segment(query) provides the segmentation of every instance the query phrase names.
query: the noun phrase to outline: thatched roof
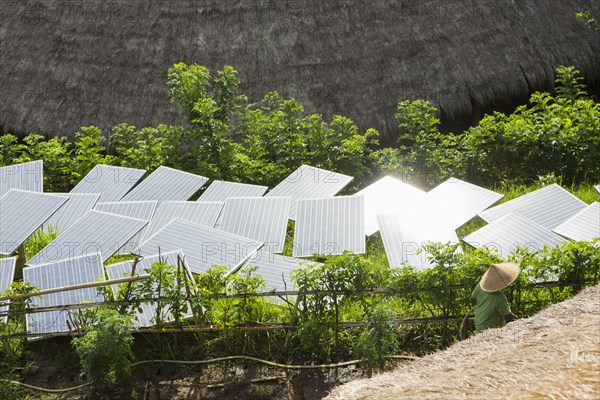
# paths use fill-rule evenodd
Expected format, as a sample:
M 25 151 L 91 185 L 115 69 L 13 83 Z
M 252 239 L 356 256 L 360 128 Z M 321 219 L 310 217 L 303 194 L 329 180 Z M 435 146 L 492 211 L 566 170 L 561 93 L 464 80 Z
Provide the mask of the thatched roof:
M 176 62 L 199 63 L 214 69 L 231 64 L 238 70 L 251 101 L 272 90 L 299 98 L 309 111 L 330 115 L 336 113 L 352 117 L 362 128 L 372 126 L 386 132 L 395 130 L 394 107 L 400 98 L 424 98 L 432 100 L 449 120 L 471 116 L 475 104 L 486 107 L 501 101 L 523 101 L 532 90 L 551 87 L 554 68 L 562 64 L 577 66 L 591 83 L 600 81 L 600 32 L 594 32 L 574 17 L 576 12 L 587 8 L 598 15 L 600 7 L 598 0 L 368 0 L 249 0 L 233 1 L 183 0 L 174 2 L 89 0 L 83 5 L 71 0 L 4 0 L 0 12 L 0 85 L 2 92 L 0 123 L 4 131 L 72 133 L 81 125 L 96 124 L 106 128 L 125 121 L 139 126 L 181 122 L 181 118 L 167 97 L 166 70 Z
M 502 328 L 487 330 L 449 348 L 418 360 L 391 372 L 382 374 L 370 379 L 354 381 L 335 389 L 327 399 L 331 400 L 438 399 L 597 399 L 600 395 L 600 286 L 587 289 L 572 299 L 552 306 L 530 318 L 516 321 Z

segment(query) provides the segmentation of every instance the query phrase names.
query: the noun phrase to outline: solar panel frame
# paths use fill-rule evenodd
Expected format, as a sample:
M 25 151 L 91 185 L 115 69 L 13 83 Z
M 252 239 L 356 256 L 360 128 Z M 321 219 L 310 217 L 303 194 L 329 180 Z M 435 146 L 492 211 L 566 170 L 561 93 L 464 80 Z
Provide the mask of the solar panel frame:
M 443 212 L 443 216 L 448 222 L 452 228 L 457 229 L 475 217 L 481 212 L 491 206 L 503 197 L 503 195 L 459 179 L 455 178 L 450 178 L 426 193 L 426 197 L 429 207 L 434 207 Z
M 45 222 L 44 226 L 48 228 L 56 228 L 59 232 L 63 232 L 76 222 L 95 206 L 101 194 L 75 193 L 46 193 L 66 198 L 69 200 Z
M 553 232 L 572 240 L 579 241 L 592 241 L 597 238 L 600 238 L 600 202 L 594 202 L 587 207 L 564 222 L 553 230 Z
M 154 216 L 145 231 L 142 241 L 146 240 L 152 236 L 169 223 L 176 219 L 181 219 L 186 221 L 208 226 L 214 227 L 223 207 L 224 203 L 218 202 L 203 202 L 181 201 L 175 201 L 173 202 L 161 202 L 158 206 Z
M 180 250 L 184 252 L 190 271 L 194 273 L 201 273 L 215 265 L 227 266 L 232 274 L 262 247 L 263 243 L 206 226 L 179 219 L 175 219 L 145 241 L 141 246 L 138 253 L 143 256 L 150 256 L 159 253 Z
M 341 196 L 327 199 L 304 199 L 298 201 L 298 212 L 294 232 L 293 257 L 310 257 L 316 254 L 341 254 L 345 251 L 350 251 L 360 254 L 365 253 L 366 249 L 364 230 L 364 199 L 359 196 Z
M 0 293 L 2 293 L 8 289 L 11 285 L 14 279 L 15 271 L 16 267 L 17 257 L 10 257 L 6 258 L 0 258 Z M 8 310 L 10 302 L 6 301 L 7 302 L 0 302 L 0 313 L 4 313 Z M 0 317 L 0 321 L 6 323 L 9 317 L 5 316 L 4 317 Z
M 307 165 L 302 165 L 267 193 L 264 197 L 292 197 L 292 203 L 290 209 L 290 219 L 296 219 L 297 202 L 302 199 L 330 198 L 336 195 L 354 179 L 353 177 Z
M 121 201 L 145 201 L 149 200 L 164 201 L 185 201 L 192 197 L 208 180 L 208 178 L 198 175 L 164 166 L 160 166 L 122 198 Z
M 510 213 L 504 217 L 493 222 L 466 236 L 463 240 L 466 243 L 475 248 L 495 248 L 503 258 L 508 259 L 510 254 L 519 246 L 533 252 L 540 250 L 545 246 L 555 247 L 566 241 L 561 237 L 542 225 L 524 216 L 517 213 Z
M 43 161 L 39 160 L 35 161 L 0 167 L 0 198 L 13 189 L 43 193 Z
M 403 209 L 412 209 L 420 206 L 424 203 L 426 192 L 390 176 L 384 176 L 384 177 L 354 194 L 354 196 L 360 196 L 364 197 L 365 207 L 365 235 L 370 236 L 379 231 L 379 226 L 377 220 L 377 214 L 384 214 L 393 213 Z
M 71 286 L 105 280 L 102 257 L 99 253 L 93 253 L 85 256 L 76 257 L 50 264 L 43 264 L 33 267 L 23 268 L 23 279 L 42 290 Z M 105 300 L 94 286 L 90 288 L 79 289 L 47 294 L 43 296 L 32 297 L 31 308 L 73 305 L 88 302 L 101 302 Z M 69 310 L 47 311 L 36 313 L 27 313 L 26 318 L 26 324 L 28 332 L 38 334 L 55 333 L 69 331 L 67 322 L 72 314 L 76 312 L 78 308 Z
M 43 225 L 45 221 L 61 207 L 68 199 L 42 193 L 12 189 L 0 199 L 0 255 L 12 255 L 37 229 Z
M 549 229 L 554 228 L 586 207 L 587 204 L 568 192 L 563 188 L 556 184 L 552 184 L 481 212 L 479 216 L 487 222 L 490 223 L 502 218 L 511 213 L 517 213 Z
M 146 172 L 146 170 L 97 164 L 69 193 L 100 193 L 99 202 L 112 202 L 119 201 L 142 177 Z
M 201 195 L 197 201 L 202 202 L 225 202 L 228 198 L 241 197 L 262 197 L 269 187 L 264 186 L 249 184 L 216 180 L 211 183 Z
M 385 251 L 390 267 L 399 268 L 408 264 L 419 270 L 431 268 L 434 264 L 428 259 L 431 254 L 423 248 L 429 243 L 443 243 L 458 244 L 459 240 L 454 229 L 445 221 L 434 214 L 405 212 L 401 214 L 378 214 L 378 221 Z
M 219 229 L 231 233 L 259 241 L 264 243 L 263 250 L 266 249 L 272 253 L 282 253 L 284 249 L 288 220 L 289 211 L 291 204 L 291 197 L 246 197 L 244 198 L 228 198 L 225 202 L 221 216 Z
M 148 223 L 147 221 L 99 211 L 92 210 L 54 240 L 26 263 L 31 266 L 50 263 L 54 263 L 71 258 L 99 252 L 105 257 L 104 262 L 113 255 Z

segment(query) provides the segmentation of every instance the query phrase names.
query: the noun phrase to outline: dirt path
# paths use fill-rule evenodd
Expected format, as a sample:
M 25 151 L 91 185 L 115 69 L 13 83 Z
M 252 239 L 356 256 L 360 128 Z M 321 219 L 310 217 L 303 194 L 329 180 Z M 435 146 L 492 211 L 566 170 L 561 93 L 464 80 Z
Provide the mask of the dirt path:
M 572 299 L 552 306 L 530 318 L 516 321 L 500 329 L 493 329 L 474 336 L 443 351 L 438 352 L 395 370 L 369 379 L 356 380 L 335 389 L 326 399 L 333 400 L 368 399 L 495 399 L 499 398 L 518 399 L 600 399 L 600 285 L 585 290 Z

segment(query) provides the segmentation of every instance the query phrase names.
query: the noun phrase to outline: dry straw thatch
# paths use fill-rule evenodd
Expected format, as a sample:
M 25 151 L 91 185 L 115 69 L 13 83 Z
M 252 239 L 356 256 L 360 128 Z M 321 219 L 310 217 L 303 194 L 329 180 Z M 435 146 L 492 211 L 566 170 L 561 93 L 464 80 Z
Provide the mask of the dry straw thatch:
M 308 111 L 349 116 L 362 127 L 375 127 L 386 133 L 395 131 L 397 124 L 393 117 L 397 100 L 423 98 L 433 101 L 447 119 L 468 118 L 476 109 L 506 102 L 524 101 L 530 91 L 552 87 L 554 69 L 561 64 L 577 66 L 591 84 L 600 80 L 600 33 L 587 28 L 574 15 L 585 8 L 599 15 L 600 3 L 596 0 L 302 0 L 178 0 L 170 2 L 121 0 L 3 0 L 0 9 L 0 86 L 2 90 L 0 126 L 6 131 L 70 134 L 83 125 L 96 124 L 104 128 L 126 121 L 139 126 L 182 122 L 174 106 L 169 103 L 165 82 L 167 69 L 176 62 L 199 63 L 214 69 L 230 64 L 240 71 L 245 90 L 254 102 L 271 89 L 300 99 Z
M 531 318 L 515 321 L 502 328 L 485 331 L 444 351 L 438 352 L 391 372 L 382 374 L 371 379 L 354 381 L 335 389 L 328 399 L 332 400 L 373 399 L 589 399 L 600 399 L 600 285 L 586 290 L 572 299 L 548 308 Z

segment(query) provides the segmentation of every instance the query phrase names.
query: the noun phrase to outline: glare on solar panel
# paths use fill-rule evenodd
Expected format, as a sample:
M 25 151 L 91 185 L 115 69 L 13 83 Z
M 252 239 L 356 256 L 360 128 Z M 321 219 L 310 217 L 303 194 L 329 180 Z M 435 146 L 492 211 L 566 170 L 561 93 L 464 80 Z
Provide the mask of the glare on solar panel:
M 167 201 L 183 201 L 187 200 L 195 194 L 208 180 L 208 178 L 164 166 L 160 166 L 145 179 L 122 198 L 122 201 L 144 201 L 148 200 Z
M 290 210 L 290 219 L 296 219 L 296 205 L 298 200 L 303 199 L 329 198 L 334 196 L 353 180 L 353 177 L 322 169 L 306 165 L 303 165 L 267 193 L 264 197 L 292 197 L 292 204 Z
M 590 205 L 563 223 L 553 230 L 556 233 L 567 238 L 578 241 L 591 241 L 600 237 L 600 203 L 595 202 Z
M 287 228 L 289 211 L 291 203 L 291 197 L 256 197 L 254 198 L 230 198 L 226 200 L 219 229 L 245 237 L 259 241 L 264 243 L 264 249 L 272 253 L 279 253 L 283 252 Z
M 0 199 L 0 254 L 5 255 L 11 255 L 54 213 L 69 199 L 41 193 L 13 189 Z
M 341 196 L 327 199 L 307 199 L 298 201 L 298 210 L 294 233 L 293 256 L 298 257 L 308 257 L 318 254 L 340 254 L 346 251 L 365 253 L 364 216 L 364 199 L 359 196 Z
M 427 193 L 426 198 L 428 203 L 428 207 L 434 207 L 443 212 L 443 217 L 452 228 L 456 229 L 463 225 L 503 197 L 503 195 L 461 180 L 456 178 L 450 178 Z
M 415 187 L 390 176 L 385 176 L 367 187 L 356 193 L 355 196 L 363 196 L 365 204 L 365 234 L 369 236 L 377 232 L 379 228 L 377 221 L 377 214 L 381 214 L 394 213 L 404 209 L 414 209 L 423 205 L 425 197 L 425 192 Z
M 113 255 L 148 223 L 147 221 L 99 211 L 93 209 L 49 244 L 31 259 L 27 264 L 32 266 L 42 264 L 51 263 L 99 252 L 105 257 L 104 262 Z
M 146 172 L 145 170 L 97 164 L 71 191 L 71 193 L 99 193 L 100 197 L 99 202 L 112 202 L 120 200 L 142 177 Z
M 58 229 L 58 232 L 63 232 L 92 209 L 97 202 L 100 196 L 99 194 L 86 194 L 64 193 L 47 193 L 69 199 L 56 213 L 55 213 L 45 222 L 44 226 L 56 229 Z
M 36 192 L 43 192 L 43 162 L 39 160 L 30 162 L 29 162 L 2 167 L 0 167 L 0 198 L 6 194 L 9 190 L 14 189 Z
M 585 203 L 555 183 L 481 212 L 479 216 L 487 222 L 492 222 L 504 217 L 510 213 L 517 213 L 547 228 L 552 229 L 560 224 L 586 207 Z
M 222 181 L 217 180 L 212 182 L 202 194 L 198 200 L 204 202 L 224 202 L 227 198 L 238 197 L 260 197 L 267 191 L 268 187 L 256 185 L 232 182 Z
M 545 246 L 554 247 L 565 241 L 565 240 L 542 225 L 517 213 L 512 213 L 472 233 L 463 239 L 467 243 L 476 248 L 491 248 L 496 249 L 503 258 L 508 259 L 510 254 L 516 250 L 517 246 L 521 247 L 531 252 L 539 251 Z
M 250 257 L 262 247 L 263 243 L 203 225 L 197 224 L 179 219 L 175 219 L 142 244 L 139 254 L 145 256 L 149 256 L 159 253 L 180 250 L 184 253 L 190 270 L 194 273 L 201 273 L 215 265 L 226 266 L 232 272 L 238 269 Z
M 17 257 L 11 257 L 9 258 L 0 258 L 0 294 L 5 292 L 9 288 L 13 282 Z M 1 305 L 2 304 L 8 304 L 0 301 L 0 313 L 5 313 L 8 309 L 8 305 Z M 0 322 L 6 322 L 8 317 L 4 316 L 5 317 L 0 317 Z
M 65 287 L 104 280 L 104 273 L 101 254 L 93 253 L 82 257 L 76 257 L 56 263 L 40 265 L 23 269 L 23 279 L 41 290 Z M 36 313 L 29 313 L 26 317 L 27 328 L 29 332 L 37 334 L 61 332 L 70 330 L 68 322 L 78 320 L 73 316 L 77 309 L 72 310 L 50 311 Z M 103 298 L 96 288 L 85 288 L 58 292 L 32 298 L 32 307 L 45 307 L 81 304 L 85 302 L 102 302 Z

